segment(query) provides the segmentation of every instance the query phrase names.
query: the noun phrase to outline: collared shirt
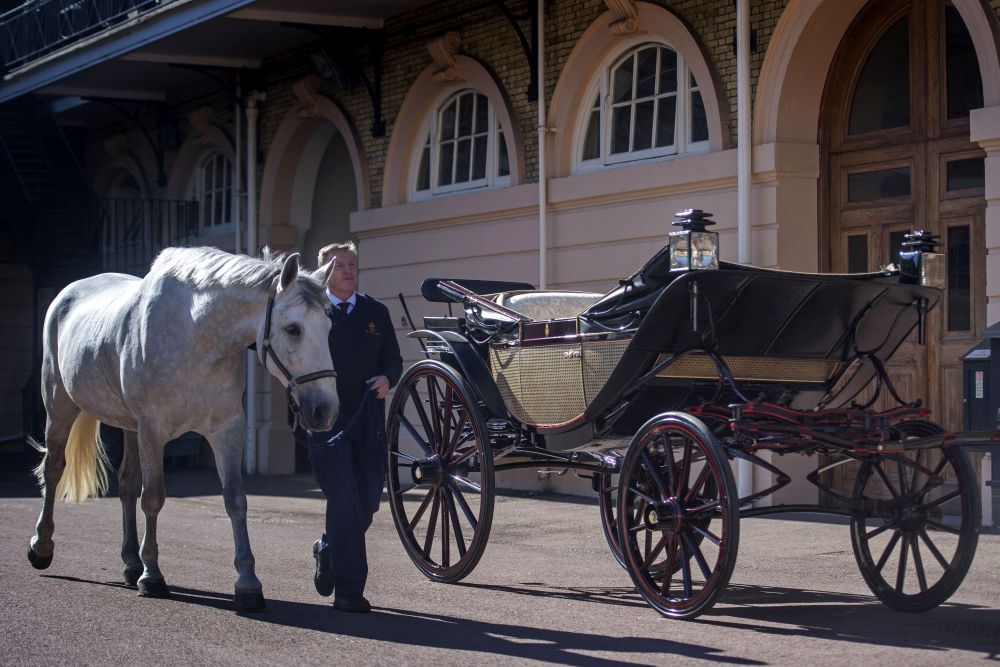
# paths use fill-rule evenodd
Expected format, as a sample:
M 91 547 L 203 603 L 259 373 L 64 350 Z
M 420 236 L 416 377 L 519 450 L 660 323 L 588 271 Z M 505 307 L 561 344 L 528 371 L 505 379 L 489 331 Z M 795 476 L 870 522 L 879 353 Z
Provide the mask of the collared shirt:
M 347 309 L 347 313 L 352 312 L 357 302 L 357 293 L 353 292 L 346 302 L 350 304 Z M 335 309 L 339 308 L 339 304 L 343 302 L 342 300 L 330 292 L 326 291 L 327 296 Z

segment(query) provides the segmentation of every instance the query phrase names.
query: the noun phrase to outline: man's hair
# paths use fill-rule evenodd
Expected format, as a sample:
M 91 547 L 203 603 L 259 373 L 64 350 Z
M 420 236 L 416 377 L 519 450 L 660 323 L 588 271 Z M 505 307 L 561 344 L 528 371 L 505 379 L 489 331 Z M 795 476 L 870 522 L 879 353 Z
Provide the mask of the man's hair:
M 348 241 L 330 244 L 320 249 L 317 256 L 318 267 L 326 264 L 336 252 L 346 250 L 357 256 L 357 245 L 352 241 Z

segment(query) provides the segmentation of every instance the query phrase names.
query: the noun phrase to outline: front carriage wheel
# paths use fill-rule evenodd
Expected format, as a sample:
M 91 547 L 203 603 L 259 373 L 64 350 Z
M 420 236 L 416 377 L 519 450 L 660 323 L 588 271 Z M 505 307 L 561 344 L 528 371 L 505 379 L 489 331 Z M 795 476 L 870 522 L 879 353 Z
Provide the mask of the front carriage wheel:
M 642 426 L 632 441 L 623 460 L 618 493 L 618 537 L 626 567 L 637 589 L 651 606 L 670 618 L 691 619 L 710 609 L 729 581 L 737 556 L 739 531 L 738 496 L 728 461 L 711 431 L 698 419 L 683 413 L 665 413 L 652 419 Z
M 970 567 L 977 546 L 981 514 L 976 487 L 976 478 L 966 456 L 956 448 L 939 448 L 873 455 L 862 462 L 854 487 L 854 502 L 865 504 L 865 512 L 851 520 L 851 543 L 861 573 L 872 592 L 886 605 L 898 611 L 918 612 L 932 609 L 947 600 L 958 588 Z M 942 433 L 942 429 L 932 422 L 912 421 L 896 426 L 902 438 L 920 438 Z
M 494 473 L 492 453 L 484 420 L 474 394 L 456 371 L 441 362 L 426 360 L 414 364 L 400 380 L 389 409 L 388 440 L 388 487 L 389 503 L 396 528 L 407 554 L 423 574 L 434 581 L 457 582 L 472 572 L 485 550 L 491 527 L 494 498 Z

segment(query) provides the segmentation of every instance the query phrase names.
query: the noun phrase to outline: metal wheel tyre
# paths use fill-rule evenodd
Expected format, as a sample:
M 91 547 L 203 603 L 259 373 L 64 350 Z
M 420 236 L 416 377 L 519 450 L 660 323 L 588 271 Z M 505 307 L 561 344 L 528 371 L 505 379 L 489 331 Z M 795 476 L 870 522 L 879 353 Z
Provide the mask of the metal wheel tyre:
M 861 573 L 872 592 L 887 606 L 900 611 L 917 612 L 932 609 L 947 600 L 958 588 L 970 567 L 977 546 L 981 515 L 976 488 L 976 477 L 965 455 L 954 447 L 875 455 L 863 461 L 856 479 L 853 498 L 863 501 L 875 501 L 871 510 L 851 520 L 851 543 Z M 913 421 L 896 426 L 903 436 L 922 437 L 942 433 L 941 428 L 931 422 Z
M 618 502 L 618 540 L 623 546 L 625 565 L 637 589 L 647 602 L 665 616 L 681 619 L 692 619 L 711 608 L 729 581 L 738 551 L 739 528 L 738 497 L 729 463 L 711 431 L 698 419 L 683 413 L 665 413 L 652 419 L 642 426 L 631 442 L 622 464 Z
M 460 375 L 450 367 L 437 361 L 425 360 L 413 365 L 401 379 L 389 409 L 388 440 L 388 489 L 389 503 L 396 528 L 407 554 L 424 575 L 435 581 L 457 582 L 472 572 L 485 550 L 491 527 L 494 499 L 494 473 L 492 453 L 484 420 L 474 395 Z
M 600 474 L 598 480 L 598 492 L 599 508 L 602 530 L 609 548 L 615 559 L 622 567 L 626 567 L 617 533 L 617 496 L 618 488 L 615 484 L 615 477 L 610 474 Z

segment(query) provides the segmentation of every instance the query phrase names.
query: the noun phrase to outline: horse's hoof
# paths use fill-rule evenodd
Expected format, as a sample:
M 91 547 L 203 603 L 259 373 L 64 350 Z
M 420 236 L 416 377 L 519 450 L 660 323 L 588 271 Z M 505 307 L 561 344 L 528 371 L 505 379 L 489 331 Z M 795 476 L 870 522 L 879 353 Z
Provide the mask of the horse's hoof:
M 123 572 L 126 585 L 133 588 L 137 586 L 137 583 L 143 572 L 143 567 L 133 568 L 126 567 Z
M 35 569 L 42 570 L 47 569 L 50 565 L 53 559 L 53 553 L 45 557 L 37 555 L 30 547 L 27 553 L 27 557 L 30 563 Z
M 166 598 L 170 597 L 170 591 L 163 579 L 155 580 L 140 580 L 137 582 L 138 588 L 138 596 L 142 597 L 157 598 Z
M 266 607 L 266 603 L 262 591 L 252 591 L 250 592 L 239 592 L 235 593 L 234 602 L 238 611 L 243 612 L 258 612 L 263 611 Z

